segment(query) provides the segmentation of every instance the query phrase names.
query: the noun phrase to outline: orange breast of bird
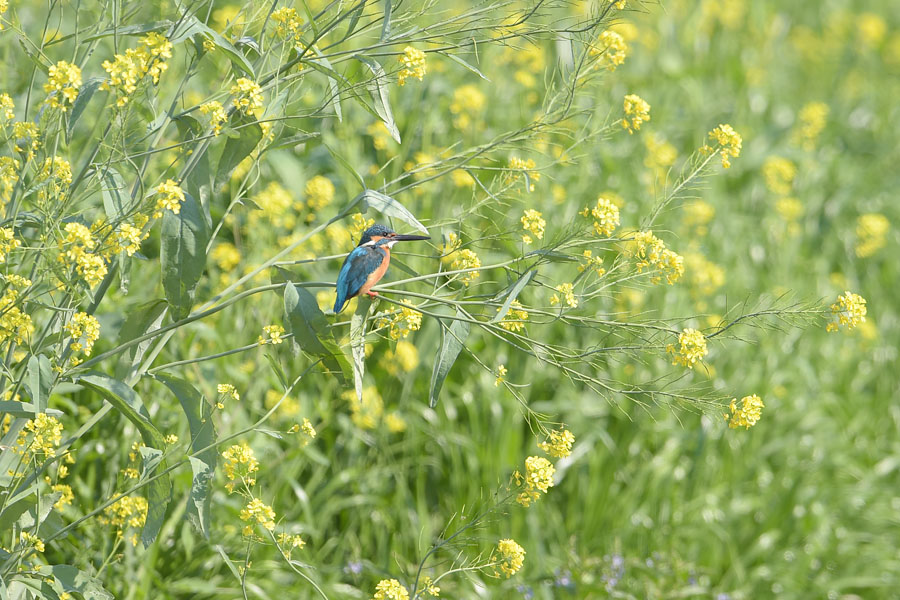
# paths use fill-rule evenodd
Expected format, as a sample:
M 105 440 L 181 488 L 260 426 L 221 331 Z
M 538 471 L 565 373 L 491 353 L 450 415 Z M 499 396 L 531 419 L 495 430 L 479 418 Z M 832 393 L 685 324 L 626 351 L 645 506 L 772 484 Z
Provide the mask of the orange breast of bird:
M 373 286 L 384 276 L 388 268 L 390 260 L 390 248 L 385 246 L 381 248 L 386 254 L 386 255 L 380 266 L 377 267 L 368 277 L 364 285 L 360 288 L 359 295 L 367 294 Z

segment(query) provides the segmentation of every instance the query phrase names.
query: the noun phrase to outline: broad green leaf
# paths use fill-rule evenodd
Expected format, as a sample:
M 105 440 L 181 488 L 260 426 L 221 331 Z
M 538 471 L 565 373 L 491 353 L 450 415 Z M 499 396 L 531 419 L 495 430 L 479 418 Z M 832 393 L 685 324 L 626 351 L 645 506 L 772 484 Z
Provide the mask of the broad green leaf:
M 118 345 L 123 344 L 160 328 L 168 306 L 165 300 L 153 300 L 153 301 L 139 305 L 128 311 L 128 316 L 120 330 L 118 338 Z M 149 339 L 129 348 L 119 355 L 119 362 L 116 366 L 116 377 L 125 381 L 129 381 L 138 367 L 153 339 Z
M 456 55 L 448 53 L 442 52 L 437 52 L 440 54 L 456 62 L 477 75 L 486 81 L 490 81 L 481 71 L 463 59 Z
M 178 215 L 166 210 L 162 219 L 160 258 L 162 274 L 162 281 L 167 301 L 172 310 L 173 320 L 185 319 L 193 306 L 196 287 L 201 278 L 206 266 L 206 250 L 210 235 L 209 227 L 199 205 L 190 194 L 186 194 Z
M 367 3 L 367 0 L 361 0 L 355 9 L 351 9 L 350 17 L 347 30 L 341 41 L 345 41 L 354 32 Z
M 431 387 L 429 404 L 432 409 L 436 406 L 444 382 L 450 370 L 464 346 L 465 341 L 470 331 L 470 323 L 466 321 L 453 319 L 447 326 L 441 319 L 441 346 L 434 367 L 431 382 Z M 457 317 L 462 315 L 457 311 Z
M 140 480 L 144 480 L 152 476 L 162 459 L 163 455 L 162 450 L 145 446 L 141 446 L 139 450 L 142 458 L 141 467 Z
M 0 531 L 11 531 L 14 524 L 31 508 L 35 506 L 36 502 L 36 496 L 37 484 L 33 484 L 14 497 L 7 500 L 2 512 L 0 512 Z
M 10 414 L 16 417 L 32 418 L 36 414 L 40 412 L 44 412 L 49 415 L 60 416 L 64 413 L 58 410 L 45 408 L 39 411 L 33 404 L 16 401 L 8 400 L 6 401 L 0 401 L 0 414 Z
M 55 379 L 49 359 L 44 354 L 39 355 L 32 355 L 28 360 L 26 385 L 34 407 L 39 412 L 43 412 L 47 409 L 48 399 Z
M 194 454 L 202 450 L 197 456 L 191 456 L 190 460 L 193 474 L 190 500 L 187 509 L 189 517 L 205 538 L 209 539 L 210 525 L 210 485 L 217 463 L 217 452 L 215 446 L 217 435 L 211 415 L 211 406 L 197 389 L 185 380 L 167 374 L 159 373 L 154 377 L 168 387 L 175 395 L 181 404 L 187 418 L 191 434 L 190 454 Z
M 362 205 L 361 210 L 365 211 L 368 208 L 372 208 L 387 217 L 399 219 L 427 235 L 429 233 L 426 227 L 420 222 L 416 218 L 412 213 L 401 204 L 393 198 L 375 190 L 368 189 L 360 194 Z
M 334 341 L 330 326 L 324 314 L 319 308 L 314 296 L 304 288 L 287 282 L 284 294 L 284 319 L 287 331 L 293 334 L 292 347 L 322 358 L 325 368 L 334 373 L 344 386 L 352 379 L 350 362 Z
M 87 107 L 94 94 L 104 79 L 97 77 L 92 77 L 83 82 L 82 86 L 78 90 L 78 94 L 69 112 L 68 111 L 66 134 L 67 144 L 70 139 L 73 131 L 78 121 Z
M 384 9 L 382 29 L 380 37 L 380 41 L 385 41 L 390 37 L 391 29 L 392 4 L 392 0 L 384 0 L 385 4 Z
M 371 305 L 371 300 L 364 298 L 359 298 L 356 311 L 351 318 L 350 333 L 351 355 L 352 353 L 354 372 L 354 384 L 358 400 L 362 401 L 363 380 L 365 369 L 365 331 L 367 315 Z
M 54 505 L 62 495 L 62 492 L 54 492 L 49 494 L 42 494 L 40 497 L 40 509 L 38 512 L 38 503 L 36 497 L 31 503 L 27 510 L 18 518 L 18 525 L 21 530 L 31 530 L 43 524 L 53 509 Z
M 228 181 L 235 168 L 255 149 L 262 137 L 262 130 L 256 122 L 242 124 L 238 121 L 234 130 L 238 135 L 234 137 L 229 137 L 224 147 L 216 168 L 215 183 L 217 190 Z
M 214 44 L 226 54 L 234 67 L 255 80 L 256 76 L 252 65 L 244 55 L 239 51 L 223 36 L 192 15 L 185 17 L 185 21 L 189 32 L 189 36 L 200 35 L 208 39 L 212 40 Z
M 145 445 L 158 449 L 165 449 L 164 437 L 152 423 L 140 397 L 131 387 L 102 373 L 92 372 L 80 377 L 78 382 L 96 391 L 133 423 L 140 432 Z M 156 538 L 162 526 L 171 493 L 171 483 L 167 473 L 147 483 L 145 496 L 148 502 L 148 511 L 141 537 L 144 546 L 148 547 Z M 163 460 L 157 468 L 161 471 L 166 470 L 166 464 Z
M 112 224 L 116 224 L 120 223 L 123 217 L 129 212 L 132 201 L 125 182 L 120 173 L 114 167 L 107 167 L 101 175 L 101 193 L 103 201 L 104 209 L 108 221 Z
M 45 576 L 53 576 L 66 593 L 78 593 L 85 600 L 114 600 L 114 596 L 104 588 L 100 580 L 84 573 L 71 565 L 47 565 L 40 567 L 40 573 Z
M 187 192 L 196 198 L 208 214 L 208 205 L 214 184 L 209 157 L 209 152 L 203 152 L 185 178 L 183 186 Z M 182 140 L 186 140 L 204 135 L 204 128 L 198 120 L 188 115 L 182 115 L 174 119 Z
M 499 322 L 505 317 L 509 310 L 512 302 L 516 299 L 521 292 L 533 278 L 536 274 L 536 270 L 532 269 L 520 278 L 509 288 L 505 295 L 506 299 L 498 312 L 491 321 L 491 323 Z
M 367 82 L 367 88 L 372 98 L 375 112 L 384 123 L 390 134 L 397 143 L 401 143 L 400 134 L 395 122 L 390 105 L 388 90 L 389 86 L 385 71 L 381 65 L 373 59 L 360 55 L 355 55 L 355 58 L 367 66 L 372 72 L 374 76 L 373 79 Z

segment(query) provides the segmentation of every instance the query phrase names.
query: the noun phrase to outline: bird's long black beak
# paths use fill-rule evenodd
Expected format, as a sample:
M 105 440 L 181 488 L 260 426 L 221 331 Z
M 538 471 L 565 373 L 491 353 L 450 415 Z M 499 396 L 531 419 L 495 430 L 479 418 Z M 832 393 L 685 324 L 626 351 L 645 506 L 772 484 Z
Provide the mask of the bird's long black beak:
M 392 240 L 399 241 L 413 241 L 428 240 L 431 238 L 428 236 L 416 235 L 400 234 L 391 237 Z

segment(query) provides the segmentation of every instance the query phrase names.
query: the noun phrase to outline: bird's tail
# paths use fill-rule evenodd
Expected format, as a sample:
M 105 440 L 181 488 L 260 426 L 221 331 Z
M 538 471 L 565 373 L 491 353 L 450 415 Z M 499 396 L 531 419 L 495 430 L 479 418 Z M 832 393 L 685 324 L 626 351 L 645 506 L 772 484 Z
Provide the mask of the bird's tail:
M 336 314 L 340 313 L 343 309 L 347 301 L 338 293 L 334 306 L 334 313 Z

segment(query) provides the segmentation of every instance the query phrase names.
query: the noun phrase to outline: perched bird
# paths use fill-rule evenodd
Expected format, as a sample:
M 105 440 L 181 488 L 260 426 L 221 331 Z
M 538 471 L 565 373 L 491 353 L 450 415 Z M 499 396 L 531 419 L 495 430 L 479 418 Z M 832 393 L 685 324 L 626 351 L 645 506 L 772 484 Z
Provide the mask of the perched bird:
M 339 274 L 336 286 L 336 299 L 334 307 L 334 313 L 340 313 L 350 299 L 361 294 L 368 294 L 373 297 L 378 294 L 369 290 L 386 274 L 390 260 L 390 249 L 397 241 L 410 241 L 431 239 L 427 236 L 398 234 L 386 226 L 376 224 L 364 231 L 357 247 L 346 257 Z

